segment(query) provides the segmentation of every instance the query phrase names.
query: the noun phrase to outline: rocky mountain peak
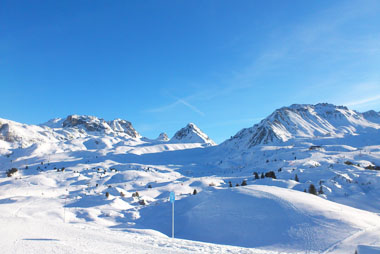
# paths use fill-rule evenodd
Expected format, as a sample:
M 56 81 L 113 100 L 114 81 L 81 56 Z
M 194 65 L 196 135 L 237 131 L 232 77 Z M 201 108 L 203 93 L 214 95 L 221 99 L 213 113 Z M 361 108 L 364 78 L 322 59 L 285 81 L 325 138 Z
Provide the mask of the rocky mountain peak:
M 201 143 L 209 145 L 215 145 L 215 142 L 212 140 L 203 132 L 193 123 L 189 123 L 183 128 L 176 132 L 175 134 L 170 141 L 170 142 L 179 143 Z

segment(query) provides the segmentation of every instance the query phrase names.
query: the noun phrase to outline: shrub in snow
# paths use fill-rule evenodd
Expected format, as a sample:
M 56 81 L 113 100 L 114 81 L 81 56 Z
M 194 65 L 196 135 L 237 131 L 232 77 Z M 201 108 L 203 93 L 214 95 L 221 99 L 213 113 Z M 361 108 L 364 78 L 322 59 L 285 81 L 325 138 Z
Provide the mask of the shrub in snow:
M 149 183 L 148 188 L 152 188 L 151 183 L 150 185 Z
M 365 167 L 365 169 L 374 170 L 380 170 L 380 166 L 372 165 L 368 165 L 370 166 Z
M 246 186 L 247 184 L 246 180 L 243 180 L 241 184 L 241 186 Z
M 310 184 L 308 192 L 311 194 L 317 195 L 317 192 L 315 186 L 312 184 Z
M 295 181 L 299 182 L 299 179 L 297 173 L 295 176 Z
M 105 196 L 107 197 L 105 198 L 109 198 L 110 195 L 109 192 L 106 192 Z
M 236 187 L 240 186 L 237 182 Z
M 131 195 L 133 196 L 131 197 L 137 197 L 138 198 L 139 197 L 139 193 L 137 191 Z
M 274 171 L 270 171 L 265 173 L 265 177 L 269 177 L 275 179 L 276 179 L 276 176 Z
M 18 173 L 18 169 L 16 168 L 13 168 L 9 169 L 6 173 L 8 177 L 10 177 L 16 173 L 17 171 Z
M 320 188 L 318 192 L 318 194 L 324 194 L 322 187 L 321 185 Z
M 265 177 L 263 172 L 261 175 L 261 179 L 264 179 Z
M 196 195 L 197 194 L 197 190 L 195 189 L 194 188 L 193 195 Z
M 144 199 L 140 199 L 142 200 L 139 200 L 139 204 L 142 205 L 146 205 L 146 203 Z
M 208 185 L 211 187 L 214 187 L 215 185 L 216 184 L 212 182 Z
M 123 197 L 125 197 L 125 194 L 122 192 L 120 192 L 120 196 Z
M 345 161 L 344 164 L 348 165 L 352 165 L 354 164 L 350 161 Z
M 254 176 L 256 180 L 259 179 L 259 176 L 257 172 L 254 172 Z
M 232 183 L 233 182 L 229 181 L 229 187 L 233 187 Z

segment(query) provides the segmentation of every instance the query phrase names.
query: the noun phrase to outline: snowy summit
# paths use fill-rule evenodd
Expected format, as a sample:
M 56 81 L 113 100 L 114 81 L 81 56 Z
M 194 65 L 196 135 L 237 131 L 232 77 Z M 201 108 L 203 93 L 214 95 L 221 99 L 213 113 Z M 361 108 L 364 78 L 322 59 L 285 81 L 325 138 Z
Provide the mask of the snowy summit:
M 212 140 L 194 124 L 190 122 L 187 126 L 183 128 L 176 132 L 174 136 L 170 139 L 170 142 L 175 143 L 201 143 L 207 145 L 216 145 L 216 143 Z

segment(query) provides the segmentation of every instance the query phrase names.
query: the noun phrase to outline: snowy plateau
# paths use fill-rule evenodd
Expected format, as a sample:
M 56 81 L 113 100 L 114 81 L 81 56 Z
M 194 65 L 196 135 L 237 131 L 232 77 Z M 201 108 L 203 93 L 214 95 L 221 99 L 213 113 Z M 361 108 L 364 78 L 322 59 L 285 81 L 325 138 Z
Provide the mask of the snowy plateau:
M 179 131 L 170 139 L 164 132 L 157 138 L 142 137 L 129 121 L 118 119 L 110 121 L 90 116 L 72 115 L 62 119 L 58 118 L 39 125 L 28 125 L 0 118 L 0 253 L 264 253 L 343 253 L 380 253 L 380 233 L 380 112 L 371 111 L 360 113 L 342 106 L 323 103 L 314 105 L 296 104 L 278 109 L 259 123 L 240 131 L 229 139 L 218 145 L 194 124 L 190 123 Z M 168 198 L 171 191 L 175 191 L 175 239 L 171 238 L 172 206 Z

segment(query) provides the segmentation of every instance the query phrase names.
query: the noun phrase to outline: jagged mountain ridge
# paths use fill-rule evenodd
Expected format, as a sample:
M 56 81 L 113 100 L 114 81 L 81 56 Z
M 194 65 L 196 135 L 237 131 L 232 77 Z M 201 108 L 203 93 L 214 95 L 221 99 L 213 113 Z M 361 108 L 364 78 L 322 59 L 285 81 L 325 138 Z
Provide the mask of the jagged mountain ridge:
M 281 143 L 296 138 L 325 138 L 334 137 L 338 138 L 347 135 L 357 135 L 362 132 L 375 131 L 380 130 L 380 113 L 373 111 L 362 113 L 351 110 L 344 106 L 336 106 L 332 104 L 322 103 L 316 105 L 306 104 L 294 104 L 288 107 L 283 107 L 274 111 L 273 113 L 259 123 L 249 128 L 244 128 L 231 138 L 223 143 L 223 145 L 232 145 L 236 148 L 249 148 L 260 144 Z
M 106 121 L 103 119 L 92 116 L 70 115 L 62 122 L 62 127 L 65 128 L 71 127 L 74 128 L 85 129 L 86 131 L 95 132 L 95 131 L 102 132 L 102 131 L 108 134 L 113 133 L 124 133 L 128 135 L 133 138 L 141 137 L 141 135 L 135 130 L 130 122 L 125 120 L 119 119 L 115 119 L 111 121 Z
M 80 115 L 70 115 L 65 118 L 56 118 L 39 125 L 28 125 L 5 119 L 0 119 L 0 154 L 8 154 L 11 149 L 22 148 L 26 148 L 33 145 L 38 146 L 44 145 L 54 146 L 55 150 L 68 149 L 80 150 L 83 149 L 100 149 L 103 147 L 110 147 L 121 142 L 128 142 L 129 139 L 140 140 L 144 142 L 152 142 L 157 141 L 161 142 L 184 143 L 199 143 L 209 145 L 214 145 L 216 144 L 194 124 L 189 124 L 178 132 L 170 141 L 166 133 L 161 133 L 157 139 L 153 140 L 147 138 L 143 138 L 134 128 L 130 122 L 122 119 L 116 119 L 109 121 L 94 116 Z

